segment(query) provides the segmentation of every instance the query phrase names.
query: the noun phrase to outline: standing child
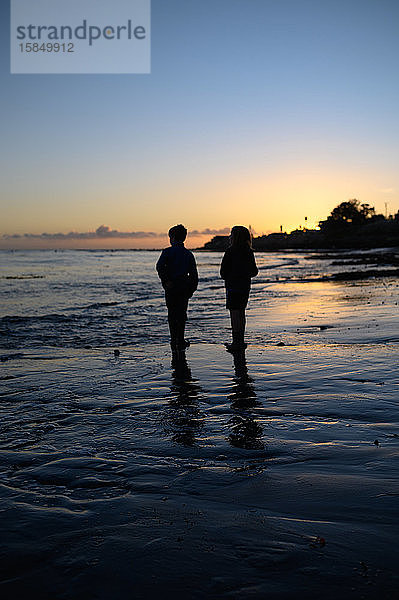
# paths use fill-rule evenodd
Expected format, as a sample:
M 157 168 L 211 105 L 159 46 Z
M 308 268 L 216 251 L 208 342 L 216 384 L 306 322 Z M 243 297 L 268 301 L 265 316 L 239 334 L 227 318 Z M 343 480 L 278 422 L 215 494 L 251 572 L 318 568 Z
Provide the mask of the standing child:
M 227 350 L 231 352 L 235 352 L 245 350 L 246 346 L 244 340 L 245 326 L 246 322 L 245 317 L 245 310 L 248 301 L 251 284 L 251 278 L 258 274 L 258 270 L 251 245 L 251 236 L 249 231 L 246 227 L 240 226 L 234 226 L 231 231 L 230 240 L 230 246 L 226 251 L 223 257 L 220 270 L 221 278 L 225 280 L 226 296 L 226 307 L 230 312 L 232 335 L 232 344 L 226 344 Z
M 189 344 L 184 338 L 185 327 L 187 316 L 188 301 L 198 287 L 198 276 L 195 258 L 191 251 L 187 250 L 183 245 L 187 235 L 187 229 L 180 224 L 169 229 L 169 237 L 171 246 L 163 250 L 156 265 L 157 271 L 165 291 L 165 298 L 168 311 L 168 320 L 170 332 L 170 341 L 173 358 L 183 358 L 185 350 Z

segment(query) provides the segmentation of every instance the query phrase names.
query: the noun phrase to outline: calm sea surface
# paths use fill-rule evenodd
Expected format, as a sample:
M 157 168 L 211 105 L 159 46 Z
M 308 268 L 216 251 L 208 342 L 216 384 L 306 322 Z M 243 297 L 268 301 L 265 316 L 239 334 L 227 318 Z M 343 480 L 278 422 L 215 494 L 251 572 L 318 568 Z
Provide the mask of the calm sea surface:
M 66 250 L 62 251 L 0 251 L 0 346 L 6 349 L 18 349 L 45 346 L 82 348 L 86 346 L 101 347 L 120 345 L 164 343 L 168 341 L 163 292 L 154 267 L 160 252 L 136 251 L 80 251 Z M 260 272 L 253 285 L 249 310 L 259 314 L 273 305 L 297 302 L 308 282 L 316 290 L 322 279 L 342 270 L 357 270 L 356 266 L 350 265 L 346 267 L 336 265 L 334 260 L 323 260 L 305 253 L 258 253 L 256 257 Z M 196 253 L 200 278 L 199 288 L 190 304 L 189 335 L 193 342 L 221 342 L 229 333 L 229 325 L 224 304 L 224 288 L 218 274 L 222 253 Z M 366 298 L 363 293 L 360 303 Z

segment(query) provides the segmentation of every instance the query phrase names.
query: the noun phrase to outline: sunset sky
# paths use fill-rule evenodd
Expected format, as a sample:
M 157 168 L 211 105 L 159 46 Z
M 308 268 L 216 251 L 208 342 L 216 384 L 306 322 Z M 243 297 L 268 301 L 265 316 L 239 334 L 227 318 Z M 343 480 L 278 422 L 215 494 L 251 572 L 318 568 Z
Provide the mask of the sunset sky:
M 164 232 L 178 221 L 200 233 L 209 229 L 212 233 L 192 236 L 191 246 L 235 224 L 251 225 L 257 233 L 294 229 L 306 222 L 313 227 L 341 202 L 355 197 L 374 206 L 379 213 L 399 211 L 399 1 L 390 0 L 152 0 L 152 73 L 148 75 L 11 75 L 9 61 L 9 9 L 5 1 L 1 7 L 1 200 L 0 247 L 41 246 L 159 247 L 165 244 Z M 146 232 L 122 237 L 100 230 L 100 235 L 86 235 L 101 226 L 126 233 Z M 74 231 L 84 235 L 60 239 L 49 234 Z M 31 234 L 36 237 L 8 238 L 14 234 Z

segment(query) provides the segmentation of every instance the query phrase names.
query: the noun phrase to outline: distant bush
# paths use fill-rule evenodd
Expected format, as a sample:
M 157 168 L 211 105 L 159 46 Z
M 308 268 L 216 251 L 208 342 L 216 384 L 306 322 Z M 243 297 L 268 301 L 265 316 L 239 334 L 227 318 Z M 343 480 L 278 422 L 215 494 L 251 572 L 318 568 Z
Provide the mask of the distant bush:
M 399 247 L 399 211 L 393 216 L 386 218 L 381 214 L 376 214 L 375 209 L 368 204 L 362 204 L 356 199 L 351 199 L 338 205 L 325 220 L 319 222 L 320 230 L 311 230 L 303 229 L 295 230 L 290 233 L 274 233 L 253 238 L 253 249 L 260 251 L 268 251 L 288 249 L 346 248 L 356 248 Z M 228 246 L 230 237 L 218 235 L 204 245 L 204 249 L 209 250 L 224 251 Z

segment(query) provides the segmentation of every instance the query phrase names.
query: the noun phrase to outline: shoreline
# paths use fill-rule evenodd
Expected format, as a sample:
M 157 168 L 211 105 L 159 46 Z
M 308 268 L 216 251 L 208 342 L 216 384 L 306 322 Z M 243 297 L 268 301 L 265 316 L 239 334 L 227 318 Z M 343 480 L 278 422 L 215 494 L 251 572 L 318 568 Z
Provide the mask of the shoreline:
M 368 253 L 390 253 L 395 252 L 399 253 L 399 243 L 391 246 L 378 246 L 366 245 L 361 247 L 351 246 L 345 247 L 329 246 L 313 247 L 309 248 L 303 247 L 298 247 L 254 248 L 255 253 L 264 254 L 282 253 L 290 254 L 295 253 L 302 254 L 323 253 L 343 254 L 352 253 L 357 254 Z M 149 253 L 161 252 L 165 245 L 158 248 L 101 248 L 103 247 L 95 248 L 65 248 L 61 247 L 47 248 L 0 248 L 0 252 L 8 253 L 29 252 L 66 252 L 70 251 L 83 252 L 102 252 L 106 253 L 123 252 L 151 252 Z M 224 249 L 217 248 L 193 247 L 185 246 L 193 252 L 210 253 L 223 253 Z

